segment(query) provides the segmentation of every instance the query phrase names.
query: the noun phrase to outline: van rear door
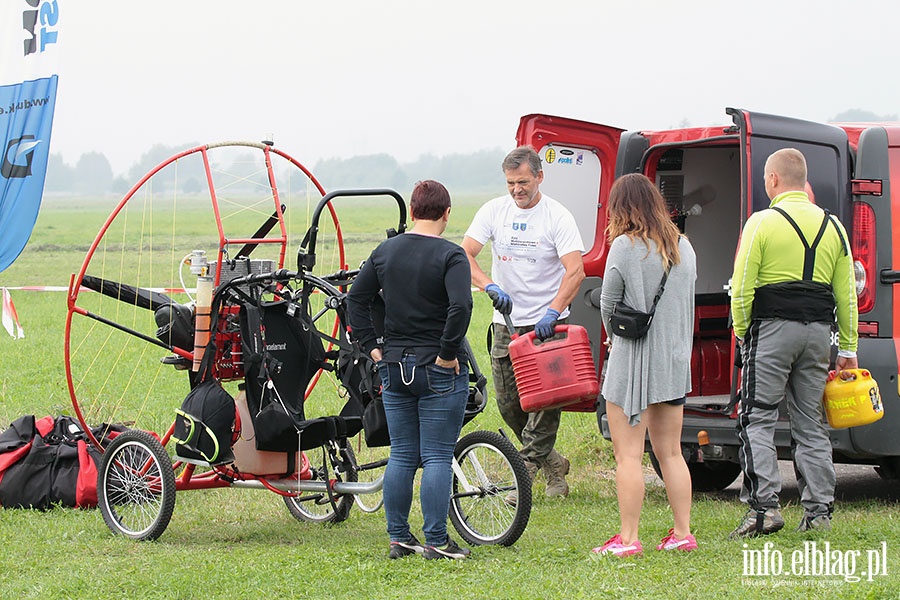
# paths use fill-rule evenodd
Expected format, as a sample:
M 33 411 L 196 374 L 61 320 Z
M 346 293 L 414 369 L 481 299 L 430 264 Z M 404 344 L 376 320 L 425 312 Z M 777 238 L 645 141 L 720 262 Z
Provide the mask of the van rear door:
M 575 216 L 587 251 L 584 257 L 586 272 L 590 275 L 602 275 L 604 265 L 598 264 L 598 259 L 605 258 L 605 239 L 606 216 L 603 207 L 615 175 L 615 163 L 619 139 L 623 129 L 571 119 L 540 114 L 531 114 L 521 118 L 516 137 L 518 145 L 530 145 L 538 151 L 543 164 L 544 176 L 540 191 L 564 204 Z
M 571 306 L 570 322 L 584 326 L 588 331 L 596 364 L 602 368 L 599 309 L 590 304 L 590 294 L 600 289 L 605 264 L 607 244 L 605 238 L 606 218 L 605 203 L 615 176 L 615 165 L 620 135 L 624 129 L 567 118 L 540 114 L 531 114 L 521 117 L 516 136 L 517 145 L 531 145 L 539 154 L 543 163 L 544 179 L 540 189 L 543 193 L 565 205 L 574 214 L 586 251 L 583 257 L 586 276 L 578 297 Z
M 746 208 L 743 221 L 753 212 L 769 207 L 770 201 L 765 192 L 763 176 L 766 159 L 775 151 L 788 147 L 796 148 L 804 154 L 808 167 L 808 178 L 814 193 L 816 203 L 832 212 L 845 224 L 850 222 L 850 150 L 846 132 L 838 127 L 790 118 L 726 107 L 726 113 L 731 116 L 740 133 L 741 149 L 742 203 Z

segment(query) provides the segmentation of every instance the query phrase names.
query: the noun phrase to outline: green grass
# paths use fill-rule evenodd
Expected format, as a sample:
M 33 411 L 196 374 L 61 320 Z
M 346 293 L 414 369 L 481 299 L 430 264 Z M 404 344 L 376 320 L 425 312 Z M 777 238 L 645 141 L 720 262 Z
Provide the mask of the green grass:
M 663 488 L 648 467 L 642 527 L 646 556 L 618 561 L 593 557 L 589 551 L 617 531 L 618 519 L 611 445 L 599 435 L 594 414 L 565 413 L 557 447 L 572 461 L 571 494 L 566 500 L 548 500 L 538 482 L 532 516 L 524 535 L 512 548 L 478 547 L 469 561 L 426 562 L 415 557 L 389 562 L 383 512 L 366 514 L 354 509 L 346 522 L 331 527 L 296 522 L 278 498 L 269 492 L 233 489 L 179 493 L 172 522 L 157 542 L 137 543 L 111 535 L 97 510 L 0 510 L 0 598 L 119 598 L 264 597 L 287 598 L 681 598 L 702 595 L 712 598 L 884 598 L 900 596 L 900 511 L 896 504 L 874 497 L 838 502 L 834 532 L 816 537 L 791 532 L 803 512 L 794 500 L 784 508 L 788 529 L 773 537 L 748 541 L 746 549 L 759 550 L 771 541 L 789 566 L 792 552 L 803 549 L 805 541 L 829 542 L 832 549 L 863 551 L 856 573 L 865 569 L 865 551 L 887 542 L 888 576 L 852 583 L 833 578 L 743 577 L 744 544 L 726 538 L 745 511 L 733 492 L 694 496 L 693 525 L 701 550 L 683 555 L 662 554 L 650 549 L 672 523 Z M 66 309 L 64 292 L 12 292 L 27 338 L 15 341 L 0 331 L 0 427 L 25 414 L 71 414 L 63 361 L 63 338 Z M 69 273 L 76 269 L 112 203 L 83 203 L 76 207 L 56 202 L 44 207 L 31 242 L 19 260 L 0 276 L 0 285 L 67 285 Z M 383 234 L 372 234 L 372 217 L 363 211 L 353 211 L 342 223 L 357 255 L 365 255 Z M 489 371 L 483 340 L 490 313 L 485 295 L 476 293 L 476 309 L 469 335 L 482 367 Z M 478 203 L 456 203 L 449 237 L 458 241 Z M 502 424 L 493 401 L 467 428 L 497 429 Z M 171 415 L 182 397 L 165 398 L 158 410 Z M 422 525 L 416 506 L 411 519 L 414 529 Z M 328 402 L 325 384 L 318 402 Z

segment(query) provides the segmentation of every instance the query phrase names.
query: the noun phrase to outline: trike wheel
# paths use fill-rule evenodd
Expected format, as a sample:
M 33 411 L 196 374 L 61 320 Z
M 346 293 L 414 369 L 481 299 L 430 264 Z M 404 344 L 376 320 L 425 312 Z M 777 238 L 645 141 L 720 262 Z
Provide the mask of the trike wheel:
M 176 490 L 175 478 L 171 460 L 161 443 L 146 431 L 129 430 L 116 436 L 106 449 L 100 461 L 97 486 L 99 506 L 105 522 L 113 532 L 137 540 L 154 540 L 164 532 L 173 514 Z
M 454 455 L 455 459 L 450 511 L 451 522 L 460 535 L 470 544 L 477 545 L 495 544 L 509 546 L 519 539 L 528 523 L 532 506 L 531 483 L 522 457 L 510 441 L 498 433 L 486 431 L 476 431 L 466 435 L 457 442 Z
M 290 512 L 297 520 L 305 522 L 328 523 L 334 523 L 341 522 L 347 519 L 354 504 L 354 495 L 341 495 L 335 498 L 333 506 L 327 493 L 319 492 L 303 492 L 295 496 L 282 496 L 285 504 Z M 351 469 L 347 472 L 330 473 L 339 481 L 346 481 L 353 482 L 357 481 L 356 471 Z M 314 480 L 327 480 L 329 476 L 322 467 L 312 467 L 314 472 Z M 352 449 L 346 441 L 340 444 L 340 448 L 346 451 L 350 462 L 355 466 L 355 459 Z

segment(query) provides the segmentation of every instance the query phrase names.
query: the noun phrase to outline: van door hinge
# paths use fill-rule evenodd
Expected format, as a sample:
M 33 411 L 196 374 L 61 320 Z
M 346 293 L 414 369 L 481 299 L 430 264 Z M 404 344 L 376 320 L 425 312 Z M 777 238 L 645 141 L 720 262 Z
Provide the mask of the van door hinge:
M 853 195 L 863 195 L 882 196 L 882 180 L 859 179 L 851 180 L 852 192 Z

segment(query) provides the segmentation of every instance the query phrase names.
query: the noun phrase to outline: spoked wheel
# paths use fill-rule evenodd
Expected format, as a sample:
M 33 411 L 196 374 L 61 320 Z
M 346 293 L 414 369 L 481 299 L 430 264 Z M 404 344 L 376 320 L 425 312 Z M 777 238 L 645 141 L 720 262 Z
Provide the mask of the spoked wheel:
M 289 511 L 297 520 L 305 522 L 328 523 L 334 523 L 341 522 L 347 519 L 354 504 L 354 495 L 344 495 L 334 498 L 335 505 L 333 506 L 326 492 L 304 492 L 297 496 L 282 496 Z M 330 470 L 326 473 L 322 466 L 315 467 L 311 466 L 314 473 L 313 480 L 327 480 L 332 477 L 340 481 L 357 482 L 356 472 L 352 469 L 347 472 Z M 351 447 L 345 441 L 340 447 L 348 453 L 351 464 L 355 464 L 355 458 Z M 316 458 L 311 456 L 311 463 L 315 462 Z
M 170 457 L 157 439 L 144 431 L 130 430 L 117 436 L 109 445 L 101 459 L 98 476 L 98 495 L 99 505 L 105 522 L 113 532 L 137 540 L 155 540 L 162 534 L 169 523 L 174 509 L 176 492 L 174 471 Z
M 460 535 L 469 543 L 475 545 L 495 544 L 509 546 L 516 542 L 525 530 L 529 519 L 532 505 L 531 484 L 523 459 L 511 442 L 497 432 L 475 431 L 461 438 L 456 444 L 454 472 L 450 511 L 451 522 Z

